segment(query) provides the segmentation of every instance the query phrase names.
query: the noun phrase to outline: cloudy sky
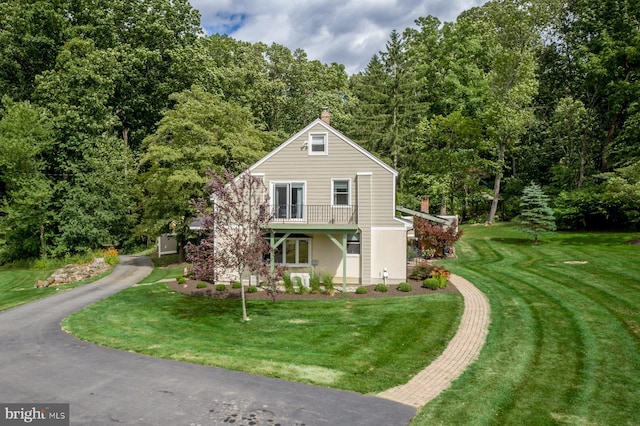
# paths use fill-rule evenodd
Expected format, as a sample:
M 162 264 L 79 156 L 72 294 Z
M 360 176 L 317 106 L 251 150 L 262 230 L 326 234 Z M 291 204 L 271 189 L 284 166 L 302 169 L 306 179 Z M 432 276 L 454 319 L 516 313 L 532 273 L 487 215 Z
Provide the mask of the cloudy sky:
M 224 33 L 236 39 L 254 43 L 259 41 L 269 44 L 274 42 L 285 46 L 292 50 L 303 48 L 310 59 L 328 63 L 336 62 L 344 64 L 349 75 L 363 70 L 373 55 L 384 49 L 393 28 L 400 32 L 414 25 L 415 19 L 429 15 L 437 16 L 441 21 L 454 21 L 460 12 L 485 3 L 487 0 L 190 0 L 191 5 L 201 12 L 201 25 L 207 34 Z

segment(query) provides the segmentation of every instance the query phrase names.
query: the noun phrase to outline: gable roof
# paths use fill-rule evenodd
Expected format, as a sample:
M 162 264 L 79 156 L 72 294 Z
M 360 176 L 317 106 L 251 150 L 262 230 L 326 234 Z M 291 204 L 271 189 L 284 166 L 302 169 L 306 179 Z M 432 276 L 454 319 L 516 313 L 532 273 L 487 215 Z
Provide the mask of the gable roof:
M 346 143 L 378 165 L 386 170 L 395 176 L 397 176 L 398 172 L 353 141 L 325 122 L 322 119 L 318 118 L 284 142 L 257 162 L 247 169 L 251 172 L 274 156 L 279 152 L 316 126 L 320 125 Z

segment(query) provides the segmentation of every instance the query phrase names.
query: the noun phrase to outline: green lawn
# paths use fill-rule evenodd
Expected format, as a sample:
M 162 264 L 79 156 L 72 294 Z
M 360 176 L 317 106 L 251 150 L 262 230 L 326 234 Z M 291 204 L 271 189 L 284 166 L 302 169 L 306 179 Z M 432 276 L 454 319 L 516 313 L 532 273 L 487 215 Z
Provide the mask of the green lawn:
M 455 333 L 463 308 L 462 297 L 458 294 L 442 294 L 392 298 L 346 299 L 337 297 L 327 301 L 247 301 L 250 322 L 241 321 L 241 306 L 239 301 L 192 297 L 171 291 L 166 284 L 159 283 L 130 288 L 73 315 L 64 321 L 63 327 L 78 337 L 107 346 L 167 358 L 211 365 L 263 375 L 365 393 L 376 392 L 404 383 L 438 356 Z
M 640 238 L 640 234 L 608 233 L 559 233 L 543 236 L 541 245 L 533 246 L 528 236 L 508 224 L 490 227 L 478 226 L 465 227 L 463 239 L 456 245 L 459 259 L 442 262 L 444 266 L 471 281 L 489 297 L 492 309 L 492 321 L 486 345 L 477 361 L 452 387 L 426 406 L 414 420 L 414 425 L 455 424 L 485 425 L 521 424 L 628 425 L 640 423 L 640 247 L 627 244 L 630 240 Z
M 152 272 L 146 277 L 140 283 L 154 283 L 166 279 L 174 279 L 179 276 L 183 276 L 184 268 L 185 264 L 180 265 L 176 265 L 164 267 L 158 267 L 154 268 Z
M 52 271 L 46 271 L 26 269 L 10 269 L 8 270 L 0 270 L 0 311 L 47 296 L 56 291 L 54 288 L 34 288 L 34 284 L 39 280 L 45 280 Z
M 45 297 L 60 291 L 65 291 L 96 280 L 110 273 L 110 271 L 92 279 L 70 284 L 60 286 L 43 288 L 34 288 L 35 283 L 39 280 L 45 280 L 52 273 L 54 269 L 47 269 L 41 270 L 29 268 L 25 269 L 19 268 L 2 268 L 0 271 L 0 311 L 4 310 Z

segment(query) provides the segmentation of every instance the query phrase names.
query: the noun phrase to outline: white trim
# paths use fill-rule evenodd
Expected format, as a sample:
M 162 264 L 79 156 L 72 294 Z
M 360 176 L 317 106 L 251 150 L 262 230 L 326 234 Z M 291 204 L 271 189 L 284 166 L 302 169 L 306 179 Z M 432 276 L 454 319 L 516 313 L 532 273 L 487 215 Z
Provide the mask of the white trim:
M 345 136 L 322 120 L 318 118 L 290 138 L 265 156 L 247 169 L 251 171 L 260 166 L 287 146 L 298 139 L 307 132 L 308 132 L 315 126 L 323 126 L 327 131 L 332 133 L 339 138 L 370 159 L 370 160 L 395 176 L 397 176 L 398 172 L 388 165 Z M 395 204 L 394 207 L 394 212 L 391 214 L 395 214 Z M 394 196 L 395 194 L 395 186 L 394 188 Z
M 331 178 L 331 194 L 330 192 L 331 207 L 342 208 L 352 207 L 352 180 L 349 178 Z M 334 185 L 335 181 L 347 181 L 348 185 L 348 202 L 346 205 L 342 204 L 334 204 L 335 198 L 334 200 L 335 190 Z
M 358 172 L 357 171 L 356 176 L 372 176 L 373 174 L 373 172 Z
M 350 253 L 346 252 L 347 257 L 356 257 L 356 256 L 360 257 L 362 253 L 362 232 L 358 231 L 359 232 L 347 234 L 350 235 L 359 235 L 358 242 L 359 253 Z M 349 244 L 349 240 L 347 237 L 347 244 L 344 250 L 348 250 Z
M 297 222 L 306 220 L 307 193 L 307 189 L 308 185 L 306 180 L 271 180 L 268 185 L 271 207 L 274 208 L 275 206 L 275 195 L 274 190 L 276 184 L 302 184 L 303 188 L 303 198 L 302 202 L 303 208 L 303 213 L 302 218 L 276 218 L 279 219 L 284 219 L 287 221 Z M 286 196 L 289 197 L 289 194 Z
M 309 132 L 307 145 L 308 147 L 308 155 L 312 156 L 323 155 L 328 155 L 328 151 L 329 147 L 328 146 L 329 142 L 328 133 L 326 132 Z M 313 151 L 313 140 L 314 136 L 322 136 L 324 143 L 324 151 Z
M 308 267 L 312 265 L 313 256 L 312 249 L 312 238 L 296 237 L 288 237 L 275 249 L 282 248 L 282 261 L 280 264 L 285 266 L 292 267 Z M 295 241 L 295 256 L 298 261 L 299 259 L 299 241 L 306 241 L 308 245 L 308 263 L 287 263 L 286 258 L 286 243 L 289 241 Z

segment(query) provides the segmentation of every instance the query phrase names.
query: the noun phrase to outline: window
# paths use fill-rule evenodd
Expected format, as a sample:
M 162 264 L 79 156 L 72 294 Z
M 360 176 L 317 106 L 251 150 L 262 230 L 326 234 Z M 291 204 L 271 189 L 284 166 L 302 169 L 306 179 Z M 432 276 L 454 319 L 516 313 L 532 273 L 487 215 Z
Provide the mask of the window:
M 361 243 L 360 240 L 360 235 L 361 234 L 358 233 L 354 234 L 348 234 L 347 237 L 347 254 L 360 254 Z
M 274 255 L 275 262 L 280 264 L 291 265 L 305 266 L 310 264 L 310 239 L 302 238 L 288 238 L 285 242 L 276 248 Z
M 309 146 L 309 155 L 326 155 L 328 152 L 327 133 L 321 133 L 319 134 L 310 134 L 309 139 L 310 137 Z
M 335 179 L 336 180 L 332 180 L 332 204 L 335 206 L 350 206 L 350 181 L 347 179 L 343 179 L 339 180 Z
M 275 218 L 280 219 L 302 219 L 304 216 L 304 183 L 275 183 L 273 186 L 274 214 Z

